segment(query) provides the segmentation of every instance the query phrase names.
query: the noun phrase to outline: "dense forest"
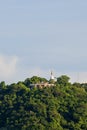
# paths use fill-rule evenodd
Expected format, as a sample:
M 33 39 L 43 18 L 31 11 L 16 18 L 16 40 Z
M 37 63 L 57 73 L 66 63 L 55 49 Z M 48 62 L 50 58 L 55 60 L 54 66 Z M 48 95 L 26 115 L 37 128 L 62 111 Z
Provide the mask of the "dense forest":
M 87 85 L 86 83 L 82 84 L 78 83 L 73 83 L 73 84 L 69 82 L 69 77 L 65 75 L 61 75 L 63 76 L 58 77 L 56 82 L 50 81 L 47 80 L 47 79 L 35 76 L 31 77 L 33 78 L 28 78 L 24 81 L 22 81 L 8 85 L 6 85 L 4 81 L 0 83 L 0 130 L 87 130 Z M 42 82 L 46 83 L 44 82 L 54 83 L 54 86 L 49 87 L 47 86 L 43 88 L 30 87 L 30 84 L 40 83 Z

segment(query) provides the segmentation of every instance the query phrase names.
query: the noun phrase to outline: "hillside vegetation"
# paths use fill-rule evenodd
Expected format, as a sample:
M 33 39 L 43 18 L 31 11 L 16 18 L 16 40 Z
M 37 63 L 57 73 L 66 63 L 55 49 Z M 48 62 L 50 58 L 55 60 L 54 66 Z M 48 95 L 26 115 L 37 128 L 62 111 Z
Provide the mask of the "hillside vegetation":
M 69 77 L 67 76 L 62 76 L 58 78 L 57 77 L 57 82 L 54 83 L 54 86 L 50 87 L 46 87 L 41 89 L 39 88 L 32 88 L 31 89 L 30 84 L 34 83 L 47 82 L 47 79 L 35 76 L 31 78 L 27 78 L 25 81 L 11 84 L 12 85 L 6 85 L 5 82 L 1 82 L 0 85 L 0 129 L 3 130 L 5 129 L 10 130 L 87 130 L 87 84 L 83 84 L 77 83 L 71 84 L 69 81 Z M 48 81 L 51 82 L 53 81 Z

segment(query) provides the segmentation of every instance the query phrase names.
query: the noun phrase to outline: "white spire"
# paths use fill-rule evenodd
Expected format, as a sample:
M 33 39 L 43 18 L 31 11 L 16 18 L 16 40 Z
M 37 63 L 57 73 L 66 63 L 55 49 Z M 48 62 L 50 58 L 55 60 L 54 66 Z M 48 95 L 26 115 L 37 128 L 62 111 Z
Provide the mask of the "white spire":
M 54 80 L 55 79 L 53 75 L 53 72 L 51 70 L 51 75 L 50 79 Z

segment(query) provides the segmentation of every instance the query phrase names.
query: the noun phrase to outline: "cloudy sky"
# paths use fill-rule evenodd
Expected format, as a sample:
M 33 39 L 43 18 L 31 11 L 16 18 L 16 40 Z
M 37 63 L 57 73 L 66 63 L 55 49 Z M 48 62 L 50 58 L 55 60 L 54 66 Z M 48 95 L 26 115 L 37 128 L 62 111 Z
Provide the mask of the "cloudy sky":
M 71 81 L 76 82 L 74 81 L 83 82 L 87 82 L 87 59 L 86 61 L 87 55 L 87 0 L 71 0 L 73 1 L 67 0 L 31 0 L 33 1 L 27 0 L 4 0 L 0 1 L 0 81 L 4 80 L 7 83 L 16 82 L 19 80 L 24 80 L 28 77 L 35 75 L 49 78 L 50 72 L 50 70 L 53 70 L 55 76 L 58 77 L 63 74 L 67 74 L 71 77 Z

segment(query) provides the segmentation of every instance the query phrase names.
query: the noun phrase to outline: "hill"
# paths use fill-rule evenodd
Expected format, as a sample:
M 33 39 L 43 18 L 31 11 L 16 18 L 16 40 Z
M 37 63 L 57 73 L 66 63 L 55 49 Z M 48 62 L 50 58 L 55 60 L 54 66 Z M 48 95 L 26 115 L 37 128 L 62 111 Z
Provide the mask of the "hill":
M 77 83 L 71 84 L 69 81 L 69 77 L 67 76 L 60 76 L 54 84 L 53 81 L 48 81 L 47 79 L 35 76 L 31 78 L 27 78 L 25 81 L 11 84 L 12 85 L 6 85 L 5 82 L 1 82 L 0 85 L 0 129 L 3 130 L 5 129 L 10 130 L 87 130 L 87 87 L 86 89 L 87 84 L 81 84 Z M 43 88 L 30 87 L 30 84 L 40 83 L 42 82 L 47 82 L 52 83 L 55 85 L 50 87 L 46 86 Z

